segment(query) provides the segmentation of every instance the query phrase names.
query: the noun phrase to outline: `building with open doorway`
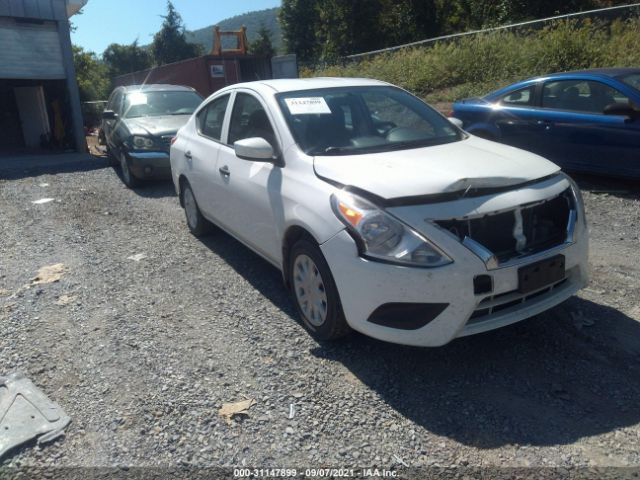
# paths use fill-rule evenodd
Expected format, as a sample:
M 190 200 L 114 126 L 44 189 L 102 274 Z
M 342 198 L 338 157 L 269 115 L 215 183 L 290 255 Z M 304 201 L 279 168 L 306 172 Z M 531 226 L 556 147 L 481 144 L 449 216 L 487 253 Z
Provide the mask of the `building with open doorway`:
M 68 18 L 75 14 L 86 4 L 88 0 L 0 0 L 0 154 L 26 151 L 73 150 L 84 151 L 86 147 L 78 88 L 75 74 Z

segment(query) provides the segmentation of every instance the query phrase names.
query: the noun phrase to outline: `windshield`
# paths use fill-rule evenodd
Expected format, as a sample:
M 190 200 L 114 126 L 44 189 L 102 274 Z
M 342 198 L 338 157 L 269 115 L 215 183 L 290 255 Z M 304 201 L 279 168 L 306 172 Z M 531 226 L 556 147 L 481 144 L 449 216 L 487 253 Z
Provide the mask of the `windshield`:
M 202 99 L 196 92 L 190 91 L 153 91 L 145 92 L 137 91 L 126 94 L 124 102 L 124 118 L 132 118 L 154 116 L 179 115 L 191 115 L 200 104 Z
M 445 118 L 419 99 L 397 88 L 382 86 L 378 87 L 347 87 L 288 92 L 277 96 L 280 107 L 299 146 L 309 155 L 348 155 L 407 149 L 453 142 L 462 139 L 462 133 Z
M 640 72 L 636 73 L 634 73 L 626 75 L 619 77 L 619 79 L 628 85 L 639 91 L 640 91 Z

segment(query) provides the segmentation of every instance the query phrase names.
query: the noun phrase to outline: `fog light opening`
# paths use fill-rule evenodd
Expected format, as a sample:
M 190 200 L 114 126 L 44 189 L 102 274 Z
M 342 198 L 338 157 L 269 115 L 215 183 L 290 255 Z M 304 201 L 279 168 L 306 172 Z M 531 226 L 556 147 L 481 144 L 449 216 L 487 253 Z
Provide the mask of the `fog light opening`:
M 473 284 L 474 282 L 474 294 L 478 295 L 479 294 L 484 294 L 492 292 L 493 288 L 493 283 L 491 275 L 479 275 L 474 277 Z

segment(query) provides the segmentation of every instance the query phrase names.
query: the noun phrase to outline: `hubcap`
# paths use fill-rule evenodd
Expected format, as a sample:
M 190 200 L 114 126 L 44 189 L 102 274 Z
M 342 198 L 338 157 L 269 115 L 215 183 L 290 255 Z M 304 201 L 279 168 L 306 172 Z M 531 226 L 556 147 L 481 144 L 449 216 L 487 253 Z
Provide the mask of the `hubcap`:
M 327 315 L 327 297 L 325 287 L 320 273 L 317 267 L 313 261 L 309 256 L 303 254 L 296 257 L 293 269 L 293 281 L 296 298 L 299 306 L 307 321 L 315 326 L 320 326 L 325 322 Z
M 192 192 L 190 188 L 186 188 L 184 195 L 184 199 L 185 211 L 188 223 L 191 228 L 196 228 L 197 224 L 197 209 L 195 199 Z

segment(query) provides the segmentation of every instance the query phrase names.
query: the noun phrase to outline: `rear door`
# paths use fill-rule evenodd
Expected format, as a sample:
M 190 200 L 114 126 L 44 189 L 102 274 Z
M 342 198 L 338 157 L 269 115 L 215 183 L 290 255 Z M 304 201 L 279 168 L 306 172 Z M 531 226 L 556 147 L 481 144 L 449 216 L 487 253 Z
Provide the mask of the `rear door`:
M 227 93 L 212 100 L 197 113 L 195 120 L 195 130 L 187 141 L 183 155 L 187 172 L 187 176 L 192 187 L 202 213 L 208 218 L 217 223 L 222 222 L 219 213 L 223 207 L 218 203 L 221 199 L 216 193 L 216 189 L 220 188 L 218 180 L 217 162 L 229 103 L 231 94 Z

